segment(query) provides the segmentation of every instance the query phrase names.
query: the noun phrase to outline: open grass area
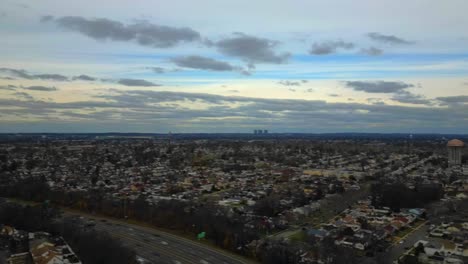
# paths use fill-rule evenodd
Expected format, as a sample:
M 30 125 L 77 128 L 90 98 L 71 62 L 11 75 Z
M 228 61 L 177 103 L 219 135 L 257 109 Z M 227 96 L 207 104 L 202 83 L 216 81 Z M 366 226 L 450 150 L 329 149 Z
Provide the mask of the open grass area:
M 409 227 L 404 230 L 399 231 L 395 236 L 399 238 L 403 238 L 404 237 L 410 233 L 417 229 L 427 221 L 421 219 L 415 222 Z
M 289 237 L 289 238 L 291 241 L 302 242 L 306 240 L 306 232 L 301 230 L 298 231 L 290 236 Z
M 396 235 L 395 233 L 395 237 L 402 238 L 406 236 L 407 234 L 411 233 L 414 229 L 411 227 L 409 227 L 403 230 L 400 230 Z
M 412 226 L 415 228 L 419 227 L 421 225 L 426 223 L 427 221 L 423 219 L 419 219 L 415 222 L 414 222 Z
M 37 202 L 22 200 L 14 198 L 8 198 L 6 199 L 12 202 L 24 205 L 34 206 L 40 204 Z

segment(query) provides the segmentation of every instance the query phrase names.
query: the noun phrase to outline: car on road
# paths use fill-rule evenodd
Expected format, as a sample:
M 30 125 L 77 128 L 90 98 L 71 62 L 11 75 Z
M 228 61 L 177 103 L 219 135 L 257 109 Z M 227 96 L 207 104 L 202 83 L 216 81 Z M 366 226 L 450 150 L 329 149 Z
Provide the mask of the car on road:
M 137 263 L 142 264 L 150 264 L 153 263 L 139 256 L 136 256 Z

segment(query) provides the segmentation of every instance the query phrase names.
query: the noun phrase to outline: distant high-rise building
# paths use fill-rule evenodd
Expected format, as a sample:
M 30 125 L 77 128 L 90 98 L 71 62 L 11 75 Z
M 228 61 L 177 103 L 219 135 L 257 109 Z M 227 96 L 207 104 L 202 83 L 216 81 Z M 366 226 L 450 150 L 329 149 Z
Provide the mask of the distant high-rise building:
M 268 134 L 268 130 L 257 129 L 259 130 L 254 130 L 254 134 L 257 135 Z
M 462 150 L 464 146 L 464 142 L 460 140 L 456 139 L 451 139 L 453 140 L 448 141 L 447 145 L 448 151 L 448 160 L 449 166 L 461 166 L 462 162 Z

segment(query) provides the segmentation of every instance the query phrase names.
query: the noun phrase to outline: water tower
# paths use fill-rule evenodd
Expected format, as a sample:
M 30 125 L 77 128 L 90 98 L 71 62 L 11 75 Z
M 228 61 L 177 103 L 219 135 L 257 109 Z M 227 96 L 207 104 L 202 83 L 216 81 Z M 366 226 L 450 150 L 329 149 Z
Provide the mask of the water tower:
M 448 151 L 448 160 L 449 166 L 461 166 L 462 162 L 462 150 L 464 146 L 464 142 L 460 140 L 456 139 L 451 139 L 453 140 L 448 141 L 447 145 Z

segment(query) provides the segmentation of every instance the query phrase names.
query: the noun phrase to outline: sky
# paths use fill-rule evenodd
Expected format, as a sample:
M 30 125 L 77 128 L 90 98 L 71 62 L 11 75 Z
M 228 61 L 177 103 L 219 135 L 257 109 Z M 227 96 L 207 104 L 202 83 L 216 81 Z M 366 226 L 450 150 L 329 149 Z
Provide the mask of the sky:
M 380 0 L 279 1 L 275 0 L 235 1 L 203 0 L 191 1 L 173 0 L 169 1 L 149 0 L 52 1 L 0 0 L 0 133 L 66 132 L 249 133 L 256 129 L 266 129 L 272 132 L 325 133 L 340 132 L 419 133 L 468 133 L 468 0 Z

